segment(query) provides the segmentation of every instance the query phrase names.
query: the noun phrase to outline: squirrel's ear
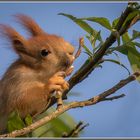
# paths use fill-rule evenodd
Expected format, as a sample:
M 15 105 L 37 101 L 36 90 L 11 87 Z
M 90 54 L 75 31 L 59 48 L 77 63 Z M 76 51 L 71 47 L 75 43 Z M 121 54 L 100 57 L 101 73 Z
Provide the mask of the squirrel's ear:
M 18 53 L 16 54 L 20 54 L 19 55 L 23 53 L 26 53 L 26 39 L 25 41 L 24 37 L 21 36 L 16 30 L 11 27 L 7 25 L 0 24 L 1 35 L 5 37 L 9 40 L 12 45 L 13 49 Z
M 24 25 L 22 26 L 26 28 L 24 29 L 28 29 L 26 30 L 33 36 L 37 36 L 43 34 L 44 32 L 40 27 L 32 18 L 27 16 L 23 14 L 19 14 L 15 15 L 15 16 L 18 22 L 22 25 Z

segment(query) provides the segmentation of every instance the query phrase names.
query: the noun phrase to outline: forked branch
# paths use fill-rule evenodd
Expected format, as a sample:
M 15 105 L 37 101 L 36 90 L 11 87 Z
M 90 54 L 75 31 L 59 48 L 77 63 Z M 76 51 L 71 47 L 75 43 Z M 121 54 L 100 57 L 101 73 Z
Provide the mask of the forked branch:
M 71 77 L 69 81 L 68 81 L 70 86 L 69 90 L 65 91 L 63 94 L 63 100 L 66 99 L 67 99 L 67 95 L 72 88 L 80 82 L 84 80 L 91 72 L 93 72 L 97 65 L 101 60 L 109 47 L 111 47 L 111 46 L 117 39 L 117 38 L 112 32 L 109 37 L 106 40 L 101 46 L 99 49 L 92 58 L 90 62 L 87 65 L 85 60 L 85 62 L 77 72 Z M 115 28 L 120 35 L 122 35 L 134 24 L 138 21 L 137 15 L 136 17 L 135 17 L 131 20 L 127 22 L 126 23 L 123 27 L 123 25 L 125 21 L 129 14 L 133 12 L 136 9 L 132 8 L 131 4 L 129 4 L 125 10 L 121 15 L 117 24 Z M 56 103 L 56 99 L 52 97 L 51 102 L 48 108 L 54 104 Z

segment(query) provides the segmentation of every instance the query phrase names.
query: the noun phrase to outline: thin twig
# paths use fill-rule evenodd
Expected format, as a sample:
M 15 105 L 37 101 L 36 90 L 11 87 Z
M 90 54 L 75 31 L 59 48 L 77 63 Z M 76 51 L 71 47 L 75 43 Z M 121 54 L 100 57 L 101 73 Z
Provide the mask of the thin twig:
M 69 134 L 63 133 L 65 134 L 61 137 L 73 137 L 78 135 L 85 127 L 89 125 L 90 124 L 87 124 L 83 125 L 83 122 L 80 121 L 75 127 L 75 128 L 70 131 Z
M 79 40 L 79 47 L 75 55 L 75 59 L 79 57 L 81 53 L 82 47 L 84 43 L 84 40 L 82 36 Z
M 120 81 L 120 82 L 110 89 L 94 97 L 89 99 L 89 100 L 80 101 L 72 102 L 68 104 L 63 106 L 63 107 L 58 110 L 55 111 L 43 118 L 24 128 L 20 130 L 17 130 L 7 134 L 0 135 L 0 138 L 8 137 L 12 137 L 21 136 L 33 131 L 35 129 L 45 124 L 54 119 L 60 115 L 68 110 L 73 109 L 71 108 L 76 108 L 81 107 L 93 105 L 98 103 L 102 101 L 107 97 L 114 93 L 121 88 L 127 84 L 133 81 L 139 76 L 140 76 L 140 73 L 137 72 L 125 79 Z
M 89 126 L 89 123 L 88 123 L 84 125 L 78 130 L 78 133 L 82 131 L 85 127 Z
M 111 100 L 110 101 L 114 100 L 125 97 L 126 95 L 125 94 L 121 94 L 121 95 L 111 97 L 105 98 L 101 101 L 106 101 L 109 100 L 107 101 Z
M 78 135 L 85 127 L 89 126 L 88 122 L 87 124 L 79 126 L 78 128 L 77 126 L 77 130 L 76 128 L 74 132 L 73 130 L 73 133 L 67 137 L 74 137 L 78 136 Z

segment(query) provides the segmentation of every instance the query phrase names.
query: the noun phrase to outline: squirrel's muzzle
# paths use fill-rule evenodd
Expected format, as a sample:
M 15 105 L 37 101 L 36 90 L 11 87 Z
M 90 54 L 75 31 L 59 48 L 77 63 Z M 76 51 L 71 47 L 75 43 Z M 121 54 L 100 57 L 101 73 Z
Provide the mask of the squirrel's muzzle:
M 62 64 L 66 69 L 70 67 L 73 63 L 75 58 L 73 55 L 65 54 L 62 59 L 62 63 L 64 64 Z

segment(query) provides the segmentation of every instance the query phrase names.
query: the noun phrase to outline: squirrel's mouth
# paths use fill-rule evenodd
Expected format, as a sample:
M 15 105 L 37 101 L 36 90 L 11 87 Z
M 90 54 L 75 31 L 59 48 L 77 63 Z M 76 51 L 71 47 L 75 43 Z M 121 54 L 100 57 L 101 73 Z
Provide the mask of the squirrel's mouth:
M 73 64 L 74 60 L 74 56 L 72 59 L 65 59 L 65 62 L 64 60 L 62 66 L 63 64 L 62 69 L 63 72 L 64 70 L 67 74 L 67 72 L 70 73 L 70 70 L 72 74 L 72 72 L 74 68 Z M 70 75 L 70 74 L 69 74 L 69 75 Z
M 66 72 L 66 75 L 70 75 L 72 72 L 74 68 L 73 64 L 72 66 L 73 63 L 68 63 L 64 65 L 61 70 Z
M 61 69 L 62 71 L 66 71 L 69 70 L 72 65 L 68 65 L 70 66 L 66 66 Z
M 70 74 L 72 73 L 74 69 L 73 62 L 75 61 L 70 61 L 70 59 L 66 66 L 64 71 L 66 72 L 66 76 L 72 75 Z

